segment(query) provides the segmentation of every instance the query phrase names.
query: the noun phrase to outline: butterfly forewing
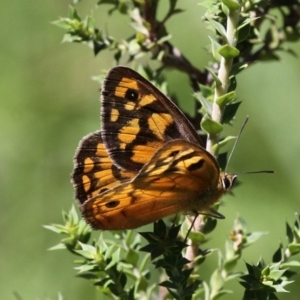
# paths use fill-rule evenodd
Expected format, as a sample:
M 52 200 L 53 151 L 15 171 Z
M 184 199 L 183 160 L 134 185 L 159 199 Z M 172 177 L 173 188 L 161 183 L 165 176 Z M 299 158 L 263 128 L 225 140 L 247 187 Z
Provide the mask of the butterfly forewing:
M 117 67 L 111 69 L 107 75 L 102 88 L 102 110 L 101 114 L 102 124 L 102 137 L 111 158 L 116 165 L 127 170 L 138 171 L 149 159 L 157 149 L 170 140 L 183 139 L 199 145 L 201 142 L 200 138 L 187 119 L 179 109 L 164 95 L 149 82 L 133 70 L 123 67 Z
M 213 203 L 217 201 L 223 191 L 219 190 L 219 172 L 218 167 L 213 157 L 200 147 L 187 141 L 180 140 L 176 140 L 167 143 L 158 150 L 151 159 L 149 163 L 142 168 L 137 176 L 130 181 L 124 183 L 87 201 L 82 208 L 82 212 L 86 219 L 94 228 L 103 229 L 126 229 L 135 228 L 181 211 L 184 212 L 206 211 Z

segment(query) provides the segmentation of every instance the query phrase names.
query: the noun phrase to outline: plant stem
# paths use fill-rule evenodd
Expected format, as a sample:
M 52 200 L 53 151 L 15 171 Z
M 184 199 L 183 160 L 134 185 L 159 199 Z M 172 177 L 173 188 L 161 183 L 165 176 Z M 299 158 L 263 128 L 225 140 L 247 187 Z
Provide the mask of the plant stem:
M 221 85 L 216 87 L 215 90 L 212 114 L 211 119 L 221 124 L 224 111 L 216 102 L 219 97 L 227 93 L 230 83 L 230 74 L 232 66 L 233 58 L 229 58 L 221 57 L 220 65 L 218 75 Z M 236 10 L 229 13 L 227 18 L 226 39 L 227 39 L 226 43 L 230 46 L 235 47 L 237 43 L 237 36 L 236 31 L 238 24 L 239 20 L 240 10 Z M 213 150 L 212 149 L 214 145 L 218 142 L 219 135 L 209 135 L 208 138 L 206 148 L 209 152 L 213 154 Z
M 226 58 L 222 56 L 221 59 L 219 68 L 218 77 L 221 83 L 219 86 L 216 85 L 214 96 L 213 106 L 211 119 L 221 124 L 224 111 L 216 102 L 219 97 L 227 93 L 228 89 L 230 85 L 230 76 L 233 60 L 233 58 Z M 229 11 L 227 19 L 225 44 L 227 44 L 232 47 L 235 47 L 237 43 L 237 36 L 236 32 L 238 25 L 240 13 L 240 9 L 233 11 Z M 190 268 L 193 267 L 193 261 L 197 254 L 199 246 L 198 243 L 194 242 L 189 238 L 188 243 L 189 245 L 186 252 L 186 258 L 192 262 L 189 265 Z M 206 150 L 213 154 L 213 146 L 217 143 L 219 139 L 219 135 L 218 134 L 214 135 L 208 135 Z M 203 219 L 201 215 L 199 215 L 196 220 L 193 226 L 193 230 L 197 231 L 201 231 L 201 227 L 203 226 Z

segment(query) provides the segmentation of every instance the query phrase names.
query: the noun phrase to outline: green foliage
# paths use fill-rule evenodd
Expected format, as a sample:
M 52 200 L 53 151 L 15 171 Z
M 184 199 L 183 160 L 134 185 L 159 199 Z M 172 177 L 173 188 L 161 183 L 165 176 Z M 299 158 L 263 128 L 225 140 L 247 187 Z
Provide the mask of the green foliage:
M 148 243 L 143 246 L 140 237 L 130 230 L 126 231 L 114 232 L 113 239 L 109 239 L 101 232 L 97 240 L 90 242 L 90 232 L 84 230 L 87 234 L 82 234 L 82 222 L 73 207 L 69 213 L 63 213 L 65 224 L 56 224 L 45 227 L 55 232 L 68 236 L 60 241 L 59 247 L 54 247 L 50 250 L 67 249 L 78 257 L 75 261 L 78 276 L 93 282 L 94 286 L 102 293 L 117 299 L 137 299 L 145 295 L 148 299 L 157 298 L 158 293 L 156 273 L 148 267 L 149 260 L 160 273 L 159 285 L 167 289 L 173 299 L 196 299 L 201 296 L 206 299 L 215 299 L 232 292 L 224 288 L 227 282 L 241 278 L 241 285 L 245 287 L 244 299 L 275 299 L 275 292 L 285 292 L 284 287 L 292 282 L 287 280 L 296 273 L 288 269 L 292 267 L 300 267 L 300 261 L 289 261 L 289 256 L 299 253 L 300 251 L 290 254 L 289 250 L 295 242 L 295 237 L 289 236 L 291 231 L 287 231 L 289 245 L 284 249 L 282 245 L 275 252 L 272 263 L 266 264 L 261 258 L 256 266 L 245 263 L 249 274 L 236 270 L 238 263 L 242 257 L 243 250 L 251 245 L 266 234 L 265 232 L 248 232 L 246 221 L 239 216 L 234 222 L 234 226 L 227 239 L 224 253 L 215 249 L 199 249 L 198 254 L 194 259 L 192 268 L 188 267 L 191 262 L 184 256 L 187 245 L 186 236 L 183 240 L 180 233 L 181 225 L 172 225 L 169 229 L 162 220 L 155 222 L 153 231 L 139 233 Z M 218 265 L 216 269 L 211 275 L 209 282 L 202 281 L 200 275 L 203 264 L 206 258 L 215 252 L 218 252 Z M 202 232 L 192 232 L 189 236 L 192 241 L 200 242 L 203 246 L 207 240 L 206 235 L 213 230 L 216 224 L 215 220 L 208 217 Z M 299 216 L 294 225 L 294 233 L 299 239 Z M 280 257 L 282 253 L 286 253 L 284 257 Z M 143 256 L 142 252 L 150 253 Z
M 110 35 L 106 29 L 97 29 L 91 15 L 82 18 L 74 6 L 70 7 L 69 17 L 53 22 L 65 30 L 64 42 L 75 42 L 89 45 L 97 56 L 106 49 L 113 52 L 116 65 L 122 61 L 132 62 L 143 57 L 159 65 L 155 71 L 150 65 L 144 68 L 139 67 L 139 71 L 152 81 L 156 81 L 166 92 L 166 83 L 161 75 L 163 70 L 168 67 L 182 71 L 189 77 L 201 117 L 192 119 L 193 124 L 201 133 L 205 132 L 211 145 L 211 151 L 218 153 L 219 149 L 233 139 L 232 137 L 219 138 L 225 124 L 232 124 L 241 102 L 236 95 L 237 75 L 255 63 L 267 60 L 279 60 L 280 51 L 294 54 L 286 43 L 299 40 L 299 1 L 241 1 L 231 0 L 217 1 L 209 0 L 199 3 L 207 9 L 204 19 L 212 32 L 211 43 L 212 60 L 203 72 L 195 67 L 171 42 L 171 36 L 165 24 L 175 15 L 184 11 L 177 6 L 180 1 L 168 0 L 168 9 L 162 18 L 158 19 L 159 0 L 140 1 L 99 0 L 97 6 L 111 5 L 107 13 L 120 13 L 130 18 L 133 31 L 131 35 L 120 40 Z M 287 224 L 288 247 L 280 245 L 273 255 L 272 262 L 267 264 L 261 257 L 257 265 L 246 264 L 247 273 L 237 270 L 238 262 L 242 259 L 243 250 L 265 234 L 261 232 L 249 232 L 245 221 L 240 217 L 235 220 L 233 229 L 225 243 L 225 253 L 215 249 L 201 249 L 207 240 L 206 235 L 212 232 L 217 224 L 216 220 L 206 216 L 202 217 L 201 231 L 192 231 L 188 239 L 180 234 L 180 225 L 168 226 L 162 221 L 155 222 L 153 231 L 139 233 L 147 242 L 146 246 L 133 231 L 115 232 L 110 240 L 101 232 L 97 240 L 90 241 L 91 231 L 72 208 L 69 214 L 63 214 L 65 225 L 45 226 L 50 230 L 67 236 L 53 249 L 67 249 L 81 259 L 75 261 L 78 276 L 90 280 L 100 292 L 116 299 L 158 298 L 158 293 L 168 299 L 218 299 L 232 291 L 226 290 L 226 283 L 239 278 L 244 290 L 244 299 L 277 299 L 276 293 L 286 291 L 285 287 L 290 283 L 289 278 L 295 274 L 290 268 L 300 266 L 299 261 L 289 261 L 290 257 L 300 252 L 300 220 L 298 215 L 293 229 Z M 218 253 L 218 266 L 210 276 L 209 281 L 204 281 L 201 276 L 204 261 L 212 258 L 213 253 Z M 150 261 L 157 270 L 158 278 L 154 276 L 154 272 L 148 265 Z M 195 250 L 192 259 L 186 258 L 190 248 Z
M 114 39 L 108 36 L 105 30 L 99 30 L 94 27 L 94 21 L 90 15 L 83 20 L 81 18 L 78 14 L 75 8 L 71 6 L 69 12 L 69 18 L 62 18 L 52 23 L 66 30 L 67 32 L 64 37 L 63 42 L 74 42 L 86 44 L 90 46 L 94 51 L 95 55 L 101 51 L 106 49 L 118 47 L 114 43 Z
M 62 249 L 67 249 L 71 251 L 76 251 L 80 246 L 78 242 L 86 243 L 90 238 L 91 234 L 91 228 L 87 225 L 85 221 L 79 218 L 74 206 L 73 206 L 68 214 L 63 211 L 63 217 L 64 225 L 45 225 L 44 227 L 56 233 L 61 234 L 67 235 L 67 238 L 63 239 L 61 243 L 51 248 L 51 250 Z
M 206 116 L 202 118 L 201 125 L 202 130 L 208 134 L 212 135 L 216 135 L 222 131 L 223 129 L 223 125 L 218 122 L 217 122 Z
M 160 283 L 160 286 L 167 288 L 170 294 L 175 299 L 191 299 L 196 290 L 200 284 L 200 281 L 195 278 L 190 283 L 189 280 L 193 270 L 192 268 L 188 269 L 184 268 L 186 264 L 191 262 L 182 255 L 183 249 L 188 246 L 185 241 L 176 240 L 181 226 L 171 226 L 169 229 L 162 220 L 154 223 L 154 232 L 139 233 L 150 243 L 139 250 L 151 253 L 151 259 L 156 261 L 152 262 L 156 268 L 160 268 L 165 270 L 168 279 Z M 161 256 L 163 258 L 156 259 Z
M 80 258 L 75 261 L 76 265 L 77 275 L 82 278 L 93 281 L 93 283 L 101 293 L 126 299 L 136 299 L 137 295 L 147 290 L 149 296 L 151 296 L 152 287 L 148 280 L 150 276 L 147 267 L 148 255 L 141 258 L 138 249 L 140 246 L 140 238 L 131 231 L 123 232 L 115 232 L 112 240 L 105 238 L 102 233 L 97 240 L 89 244 L 90 234 L 90 229 L 83 238 L 81 227 L 84 220 L 80 219 L 73 207 L 68 214 L 64 213 L 65 225 L 56 224 L 51 226 L 46 227 L 53 231 L 67 236 L 67 238 L 62 239 L 59 245 L 50 249 L 56 250 L 65 248 Z

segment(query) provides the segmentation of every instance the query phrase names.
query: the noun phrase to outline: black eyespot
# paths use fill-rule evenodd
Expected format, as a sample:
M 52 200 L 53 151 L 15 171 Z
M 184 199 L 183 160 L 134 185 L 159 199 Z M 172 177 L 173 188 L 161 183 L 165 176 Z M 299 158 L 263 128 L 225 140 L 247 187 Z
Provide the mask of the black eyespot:
M 137 90 L 132 89 L 128 89 L 125 94 L 126 99 L 134 101 L 137 101 L 139 97 L 139 94 Z
M 104 205 L 108 208 L 113 208 L 119 205 L 120 201 L 111 201 L 105 204 L 107 205 Z
M 171 157 L 172 157 L 176 156 L 179 152 L 178 149 L 177 151 L 173 151 L 168 155 Z
M 187 168 L 190 172 L 199 170 L 200 169 L 204 166 L 205 162 L 204 159 L 200 159 L 199 161 L 188 166 Z

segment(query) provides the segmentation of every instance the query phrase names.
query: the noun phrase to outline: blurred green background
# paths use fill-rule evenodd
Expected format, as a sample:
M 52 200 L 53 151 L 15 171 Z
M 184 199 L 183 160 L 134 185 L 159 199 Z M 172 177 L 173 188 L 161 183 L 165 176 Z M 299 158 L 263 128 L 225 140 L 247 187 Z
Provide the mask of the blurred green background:
M 47 249 L 58 243 L 60 237 L 42 227 L 43 225 L 61 222 L 61 213 L 63 209 L 68 211 L 73 203 L 73 189 L 70 183 L 70 173 L 72 169 L 72 158 L 79 141 L 83 136 L 99 128 L 99 86 L 90 77 L 100 74 L 101 70 L 112 66 L 111 54 L 101 54 L 95 58 L 90 48 L 74 44 L 61 44 L 63 31 L 50 23 L 59 17 L 67 15 L 69 1 L 2 1 L 1 18 L 0 94 L 1 108 L 0 112 L 1 156 L 0 225 L 2 229 L 0 254 L 1 262 L 0 299 L 15 299 L 15 291 L 24 299 L 57 299 L 58 292 L 62 293 L 65 299 L 79 300 L 84 299 L 103 299 L 86 280 L 76 279 L 72 261 L 76 258 L 64 251 L 48 251 Z M 237 148 L 229 167 L 229 171 L 247 171 L 265 169 L 276 169 L 276 175 L 250 175 L 240 176 L 243 184 L 235 190 L 235 196 L 226 196 L 221 211 L 227 218 L 220 222 L 208 246 L 224 248 L 224 241 L 232 226 L 233 219 L 239 212 L 248 222 L 251 231 L 270 231 L 244 254 L 244 260 L 255 264 L 261 255 L 268 264 L 279 242 L 285 243 L 285 222 L 294 223 L 294 212 L 300 211 L 299 157 L 300 145 L 299 138 L 300 84 L 300 60 L 283 53 L 281 62 L 258 63 L 238 76 L 238 96 L 243 102 L 234 127 L 226 130 L 232 134 L 237 133 L 246 115 L 250 115 L 250 120 Z M 209 58 L 204 49 L 209 42 L 197 1 L 179 1 L 186 12 L 175 17 L 168 24 L 173 34 L 173 42 L 198 66 L 203 68 Z M 99 28 L 106 25 L 112 35 L 119 37 L 131 31 L 127 19 L 118 14 L 108 17 L 104 6 L 96 14 Z M 188 80 L 184 75 L 169 71 L 170 88 L 182 101 L 192 101 Z M 279 294 L 280 299 L 299 299 L 299 275 L 298 282 L 287 287 L 295 293 L 289 295 Z M 96 1 L 85 1 L 78 6 L 82 14 L 86 14 Z M 241 299 L 239 284 L 235 280 L 228 288 L 237 289 L 238 293 L 225 299 Z M 289 46 L 300 54 L 300 42 Z M 216 254 L 211 259 L 213 267 L 217 258 Z M 190 37 L 186 41 L 186 31 Z M 239 268 L 246 269 L 242 263 Z

